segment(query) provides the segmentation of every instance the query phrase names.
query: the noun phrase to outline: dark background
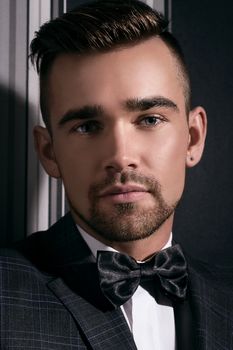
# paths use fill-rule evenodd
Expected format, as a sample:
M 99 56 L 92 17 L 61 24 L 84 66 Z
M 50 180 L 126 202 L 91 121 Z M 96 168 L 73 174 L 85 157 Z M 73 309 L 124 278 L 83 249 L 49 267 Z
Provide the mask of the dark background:
M 205 152 L 201 163 L 195 168 L 189 170 L 187 178 L 186 191 L 176 216 L 174 232 L 176 238 L 183 243 L 190 253 L 208 261 L 215 261 L 219 264 L 228 265 L 233 265 L 233 231 L 233 183 L 232 179 L 233 167 L 233 158 L 232 154 L 233 146 L 233 86 L 232 82 L 233 74 L 233 22 L 232 18 L 233 8 L 233 1 L 210 1 L 204 0 L 186 1 L 173 1 L 172 16 L 172 31 L 179 40 L 183 48 L 191 75 L 193 106 L 200 104 L 205 107 L 208 117 L 208 132 Z

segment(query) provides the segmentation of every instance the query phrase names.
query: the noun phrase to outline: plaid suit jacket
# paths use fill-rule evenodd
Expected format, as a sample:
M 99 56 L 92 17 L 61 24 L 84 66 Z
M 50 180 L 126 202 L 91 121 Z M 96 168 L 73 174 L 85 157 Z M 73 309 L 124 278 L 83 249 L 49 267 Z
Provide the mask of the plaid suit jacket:
M 1 318 L 0 331 L 0 349 L 25 350 L 29 349 L 60 350 L 92 349 L 97 350 L 136 350 L 134 340 L 123 315 L 120 309 L 113 309 L 100 292 L 95 262 L 90 251 L 76 229 L 70 214 L 68 214 L 47 231 L 35 234 L 18 245 L 16 249 L 2 249 L 0 259 L 0 314 Z M 219 269 L 215 271 L 209 271 L 205 265 L 194 263 L 190 260 L 190 291 L 188 301 L 179 305 L 174 304 L 178 350 L 233 350 L 233 313 L 232 270 Z M 194 317 L 192 321 L 190 314 Z

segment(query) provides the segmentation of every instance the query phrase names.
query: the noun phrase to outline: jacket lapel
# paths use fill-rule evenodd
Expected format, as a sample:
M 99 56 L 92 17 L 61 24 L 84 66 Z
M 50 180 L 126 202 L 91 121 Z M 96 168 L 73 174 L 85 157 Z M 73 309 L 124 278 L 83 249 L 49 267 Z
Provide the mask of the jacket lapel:
M 137 350 L 131 333 L 124 317 L 120 309 L 103 311 L 93 305 L 75 293 L 64 283 L 62 279 L 58 278 L 48 283 L 49 289 L 56 295 L 71 314 L 81 329 L 87 341 L 93 350 L 120 350 L 118 349 L 127 350 Z

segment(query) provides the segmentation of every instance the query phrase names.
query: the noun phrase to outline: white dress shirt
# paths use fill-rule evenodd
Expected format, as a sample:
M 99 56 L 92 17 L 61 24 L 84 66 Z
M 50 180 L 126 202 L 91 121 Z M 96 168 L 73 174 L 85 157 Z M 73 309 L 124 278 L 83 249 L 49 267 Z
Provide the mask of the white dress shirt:
M 123 313 L 131 331 L 138 350 L 175 350 L 175 331 L 174 312 L 172 306 L 159 305 L 151 295 L 146 290 L 139 286 L 133 296 L 124 304 L 120 307 Z M 117 251 L 112 248 L 105 245 L 88 234 L 80 227 L 77 225 L 78 228 L 83 238 L 96 258 L 97 254 L 97 250 Z M 172 234 L 167 243 L 163 248 L 164 249 L 171 246 Z

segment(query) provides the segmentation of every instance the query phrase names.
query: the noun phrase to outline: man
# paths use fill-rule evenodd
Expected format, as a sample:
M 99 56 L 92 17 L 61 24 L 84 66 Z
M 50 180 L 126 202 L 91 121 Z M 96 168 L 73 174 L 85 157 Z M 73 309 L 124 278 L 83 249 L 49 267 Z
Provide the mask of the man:
M 41 92 L 41 110 L 46 127 L 37 126 L 34 131 L 36 148 L 41 162 L 49 175 L 63 180 L 71 211 L 47 231 L 34 234 L 25 241 L 18 244 L 15 250 L 2 251 L 1 265 L 1 349 L 157 349 L 162 350 L 183 349 L 228 350 L 233 348 L 233 298 L 229 281 L 230 271 L 212 270 L 187 256 L 188 268 L 179 245 L 172 241 L 172 227 L 174 212 L 183 192 L 186 168 L 196 165 L 202 157 L 206 132 L 206 113 L 202 107 L 190 108 L 190 84 L 182 52 L 177 42 L 167 30 L 167 24 L 158 13 L 139 1 L 100 0 L 80 7 L 42 26 L 31 45 L 31 57 L 39 72 Z

